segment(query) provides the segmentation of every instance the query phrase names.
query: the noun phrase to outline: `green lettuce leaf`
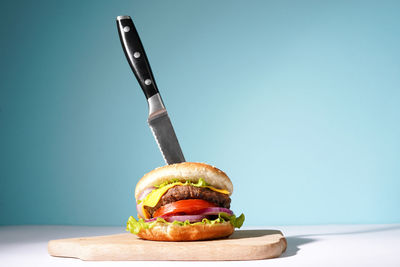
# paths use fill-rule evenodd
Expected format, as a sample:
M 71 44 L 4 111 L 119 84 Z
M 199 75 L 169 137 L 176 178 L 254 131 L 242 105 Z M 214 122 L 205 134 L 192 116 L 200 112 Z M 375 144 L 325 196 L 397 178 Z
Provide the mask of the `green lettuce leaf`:
M 230 222 L 235 228 L 240 228 L 243 224 L 245 219 L 245 215 L 243 213 L 238 217 L 237 217 L 234 215 L 230 215 L 226 213 L 219 213 L 219 218 L 223 219 Z
M 243 224 L 245 217 L 242 213 L 238 218 L 234 215 L 230 215 L 226 213 L 219 213 L 217 219 L 211 220 L 205 218 L 200 222 L 190 223 L 188 220 L 183 222 L 179 221 L 169 222 L 166 221 L 162 218 L 158 218 L 154 221 L 150 222 L 146 222 L 142 219 L 136 220 L 134 217 L 130 216 L 128 220 L 127 225 L 126 231 L 130 232 L 134 234 L 138 234 L 141 229 L 149 229 L 153 227 L 158 223 L 163 223 L 177 225 L 182 226 L 191 225 L 208 224 L 212 224 L 221 223 L 229 221 L 235 228 L 240 228 Z
M 202 178 L 199 178 L 198 182 L 196 183 L 194 183 L 190 181 L 183 182 L 184 185 L 190 185 L 198 187 L 202 187 L 209 186 L 209 184 L 205 182 L 206 181 Z M 178 179 L 172 179 L 172 180 L 165 182 L 157 186 L 154 186 L 157 188 L 161 188 L 165 186 L 173 183 L 180 182 L 180 180 Z

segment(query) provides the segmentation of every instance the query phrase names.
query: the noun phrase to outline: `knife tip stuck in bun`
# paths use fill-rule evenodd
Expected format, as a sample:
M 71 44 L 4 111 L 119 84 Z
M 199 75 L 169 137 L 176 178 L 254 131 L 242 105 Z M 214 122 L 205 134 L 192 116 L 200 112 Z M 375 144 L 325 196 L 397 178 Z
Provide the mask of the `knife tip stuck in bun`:
M 141 238 L 149 240 L 166 241 L 182 241 L 205 240 L 227 237 L 233 233 L 235 228 L 240 228 L 244 221 L 244 215 L 236 216 L 230 208 L 231 201 L 230 196 L 233 191 L 233 186 L 231 181 L 225 173 L 217 168 L 204 163 L 184 162 L 157 168 L 144 175 L 137 184 L 135 194 L 138 216 L 138 221 L 131 216 L 127 223 L 127 230 Z

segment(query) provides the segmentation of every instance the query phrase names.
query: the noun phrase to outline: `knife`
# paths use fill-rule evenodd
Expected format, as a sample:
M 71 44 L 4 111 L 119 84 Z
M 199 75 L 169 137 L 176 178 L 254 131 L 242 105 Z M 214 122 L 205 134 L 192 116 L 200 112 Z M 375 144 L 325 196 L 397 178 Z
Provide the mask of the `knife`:
M 130 16 L 117 16 L 117 24 L 120 40 L 127 59 L 131 68 L 135 75 L 147 99 L 149 110 L 148 123 L 151 129 L 165 161 L 168 164 L 184 162 L 185 160 L 176 135 L 166 109 L 159 92 L 149 64 L 148 60 L 136 29 Z

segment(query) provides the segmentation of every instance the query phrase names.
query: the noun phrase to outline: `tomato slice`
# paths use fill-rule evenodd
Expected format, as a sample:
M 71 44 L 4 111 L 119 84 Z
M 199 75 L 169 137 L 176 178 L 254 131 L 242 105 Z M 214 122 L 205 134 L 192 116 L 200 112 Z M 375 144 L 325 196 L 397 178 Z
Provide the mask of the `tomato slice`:
M 156 210 L 154 214 L 153 213 L 153 217 L 166 216 L 176 214 L 182 214 L 180 215 L 187 214 L 192 214 L 200 210 L 211 207 L 215 207 L 215 204 L 209 202 L 201 199 L 189 199 L 185 200 L 182 200 L 170 203 L 163 206 Z

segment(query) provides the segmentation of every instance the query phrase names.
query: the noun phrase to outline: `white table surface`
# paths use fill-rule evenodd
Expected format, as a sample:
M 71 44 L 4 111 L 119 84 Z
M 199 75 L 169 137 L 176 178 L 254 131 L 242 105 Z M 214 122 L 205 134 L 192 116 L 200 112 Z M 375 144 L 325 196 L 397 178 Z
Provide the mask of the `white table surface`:
M 388 225 L 336 225 L 314 226 L 285 226 L 263 227 L 248 227 L 243 229 L 280 229 L 286 237 L 288 242 L 287 251 L 280 257 L 275 259 L 251 261 L 203 262 L 140 262 L 135 261 L 127 262 L 85 262 L 78 259 L 50 257 L 47 252 L 47 242 L 52 239 L 86 236 L 106 235 L 125 232 L 122 227 L 59 226 L 0 226 L 0 266 L 40 266 L 44 267 L 49 266 L 151 266 L 175 267 L 186 266 L 202 266 L 206 265 L 227 266 L 342 266 L 400 266 L 400 224 L 392 224 Z

